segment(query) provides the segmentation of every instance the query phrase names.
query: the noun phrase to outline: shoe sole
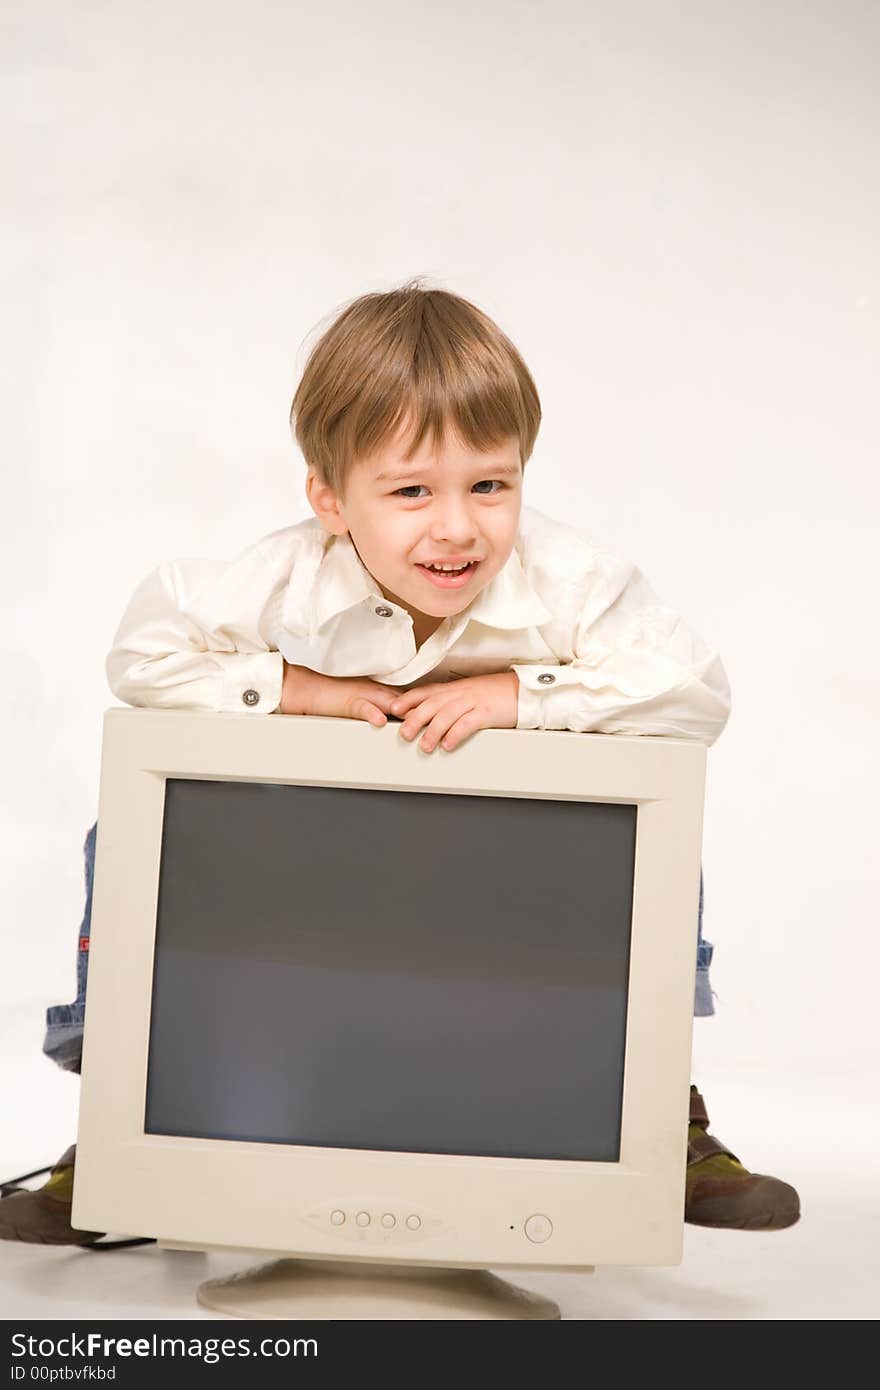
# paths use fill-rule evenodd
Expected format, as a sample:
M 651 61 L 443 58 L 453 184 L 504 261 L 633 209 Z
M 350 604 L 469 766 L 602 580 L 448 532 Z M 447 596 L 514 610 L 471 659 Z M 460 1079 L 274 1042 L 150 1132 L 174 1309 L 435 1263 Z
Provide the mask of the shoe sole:
M 74 1246 L 80 1247 L 92 1245 L 102 1238 L 100 1234 L 78 1237 L 74 1234 L 66 1235 L 56 1235 L 36 1233 L 32 1230 L 19 1231 L 14 1228 L 9 1228 L 0 1232 L 0 1240 L 16 1243 L 45 1245 Z
M 757 1216 L 749 1218 L 731 1221 L 713 1220 L 701 1220 L 690 1217 L 685 1218 L 686 1224 L 706 1228 L 769 1231 L 789 1228 L 798 1222 L 800 1218 L 800 1210 L 793 1212 L 775 1214 L 769 1217 Z

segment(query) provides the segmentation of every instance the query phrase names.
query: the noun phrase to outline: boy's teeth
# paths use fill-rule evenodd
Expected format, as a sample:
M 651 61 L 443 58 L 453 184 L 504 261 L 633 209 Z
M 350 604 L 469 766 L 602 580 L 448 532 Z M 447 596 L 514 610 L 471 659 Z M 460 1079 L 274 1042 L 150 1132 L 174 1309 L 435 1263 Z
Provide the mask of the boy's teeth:
M 447 566 L 431 565 L 425 566 L 437 572 L 459 572 L 465 568 L 471 563 L 467 561 L 464 565 L 454 566 Z

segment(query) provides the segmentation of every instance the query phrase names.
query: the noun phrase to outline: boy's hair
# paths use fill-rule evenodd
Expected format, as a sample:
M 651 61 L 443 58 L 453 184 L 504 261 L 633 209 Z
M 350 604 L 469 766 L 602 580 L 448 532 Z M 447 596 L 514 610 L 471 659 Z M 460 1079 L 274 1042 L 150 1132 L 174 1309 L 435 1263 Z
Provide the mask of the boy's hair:
M 413 426 L 405 459 L 410 459 L 428 433 L 439 447 L 449 423 L 470 448 L 486 452 L 511 436 L 518 436 L 522 468 L 531 455 L 541 420 L 541 407 L 535 383 L 518 351 L 492 320 L 469 301 L 442 289 L 424 289 L 413 279 L 397 289 L 363 295 L 348 304 L 312 348 L 291 405 L 290 424 L 308 466 L 314 468 L 320 480 L 343 498 L 350 468 L 391 438 L 405 419 Z

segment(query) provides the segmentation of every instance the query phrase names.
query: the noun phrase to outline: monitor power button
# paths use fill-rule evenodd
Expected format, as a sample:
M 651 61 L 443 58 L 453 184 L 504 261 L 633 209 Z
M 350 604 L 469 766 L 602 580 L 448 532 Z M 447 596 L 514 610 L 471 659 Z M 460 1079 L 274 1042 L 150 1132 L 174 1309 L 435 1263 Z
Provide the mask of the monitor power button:
M 540 1244 L 546 1242 L 553 1233 L 553 1224 L 548 1216 L 540 1214 L 536 1214 L 529 1217 L 524 1224 L 524 1233 L 531 1242 Z

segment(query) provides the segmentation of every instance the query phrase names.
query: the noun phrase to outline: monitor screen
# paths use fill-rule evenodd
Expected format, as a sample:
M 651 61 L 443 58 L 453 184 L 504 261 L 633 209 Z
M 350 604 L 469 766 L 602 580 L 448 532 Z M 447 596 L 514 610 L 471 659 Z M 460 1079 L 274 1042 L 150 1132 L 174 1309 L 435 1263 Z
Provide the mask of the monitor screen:
M 619 1161 L 637 805 L 539 797 L 499 796 L 168 777 L 165 786 L 144 1128 L 147 1134 L 433 1154 L 459 1154 L 615 1163 Z

